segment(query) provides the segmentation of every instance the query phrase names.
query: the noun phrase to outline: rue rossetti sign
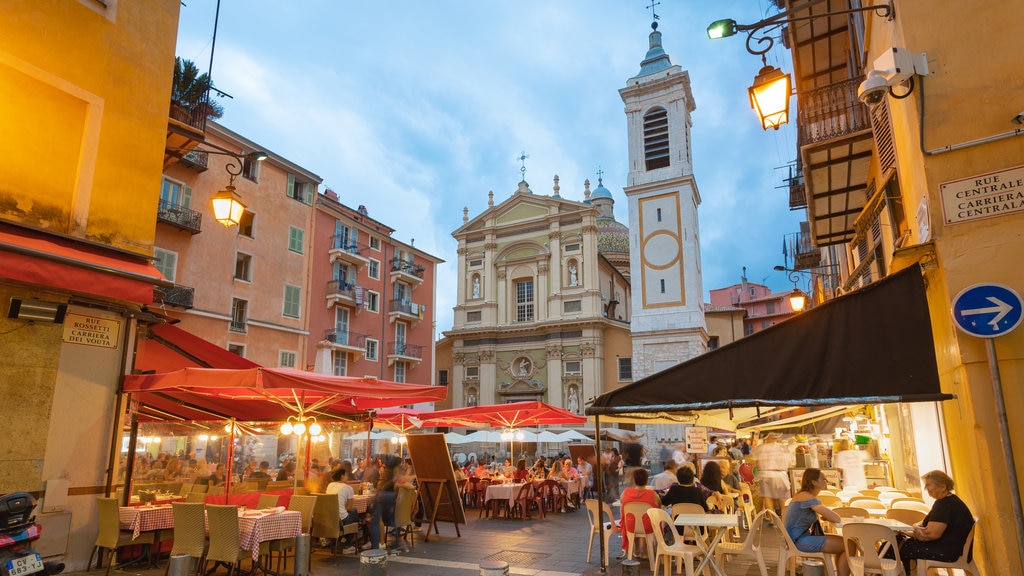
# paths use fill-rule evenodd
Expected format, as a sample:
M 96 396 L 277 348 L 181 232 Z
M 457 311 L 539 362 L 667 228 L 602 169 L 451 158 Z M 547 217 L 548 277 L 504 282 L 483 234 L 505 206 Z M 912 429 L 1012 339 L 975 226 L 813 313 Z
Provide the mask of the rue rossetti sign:
M 71 313 L 65 315 L 63 341 L 67 343 L 100 347 L 105 348 L 117 348 L 119 341 L 121 322 L 116 320 Z
M 940 184 L 940 192 L 945 224 L 955 224 L 1024 211 L 1024 165 L 1004 170 L 948 182 Z

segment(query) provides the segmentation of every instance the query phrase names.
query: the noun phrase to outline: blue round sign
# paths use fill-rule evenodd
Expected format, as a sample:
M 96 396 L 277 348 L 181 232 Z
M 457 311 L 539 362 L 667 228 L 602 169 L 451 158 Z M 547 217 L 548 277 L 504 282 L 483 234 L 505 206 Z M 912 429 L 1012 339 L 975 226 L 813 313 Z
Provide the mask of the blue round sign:
M 953 317 L 958 327 L 966 333 L 983 338 L 993 338 L 1009 333 L 1021 323 L 1024 307 L 1021 297 L 1011 288 L 998 284 L 978 284 L 966 288 L 957 295 L 953 302 Z

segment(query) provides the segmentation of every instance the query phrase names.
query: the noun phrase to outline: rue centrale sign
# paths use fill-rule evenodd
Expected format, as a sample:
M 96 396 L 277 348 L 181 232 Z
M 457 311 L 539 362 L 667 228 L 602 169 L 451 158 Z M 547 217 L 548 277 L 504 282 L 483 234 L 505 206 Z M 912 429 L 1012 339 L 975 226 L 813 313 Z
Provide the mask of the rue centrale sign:
M 970 177 L 940 184 L 940 192 L 945 224 L 955 224 L 1024 211 L 1024 165 L 1004 170 Z

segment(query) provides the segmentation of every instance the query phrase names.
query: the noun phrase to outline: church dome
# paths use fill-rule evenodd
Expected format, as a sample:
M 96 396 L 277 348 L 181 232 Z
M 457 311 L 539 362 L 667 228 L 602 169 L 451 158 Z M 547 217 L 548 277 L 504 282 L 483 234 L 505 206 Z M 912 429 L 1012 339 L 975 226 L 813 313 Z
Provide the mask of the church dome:
M 603 186 L 602 180 L 599 177 L 599 183 L 597 187 L 593 190 L 589 199 L 593 200 L 597 198 L 613 198 L 611 192 L 607 188 Z
M 630 249 L 629 240 L 629 232 L 628 227 L 618 222 L 614 218 L 602 217 L 597 218 L 598 238 L 598 251 L 603 254 L 612 253 L 628 254 Z

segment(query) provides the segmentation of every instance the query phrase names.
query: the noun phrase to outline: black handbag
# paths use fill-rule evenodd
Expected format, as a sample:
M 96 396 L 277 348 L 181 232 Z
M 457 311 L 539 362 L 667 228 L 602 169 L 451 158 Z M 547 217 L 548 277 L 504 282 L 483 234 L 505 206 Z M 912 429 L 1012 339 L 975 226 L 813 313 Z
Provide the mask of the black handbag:
M 810 527 L 810 534 L 816 536 L 824 536 L 825 534 L 822 526 L 820 520 L 816 520 Z

